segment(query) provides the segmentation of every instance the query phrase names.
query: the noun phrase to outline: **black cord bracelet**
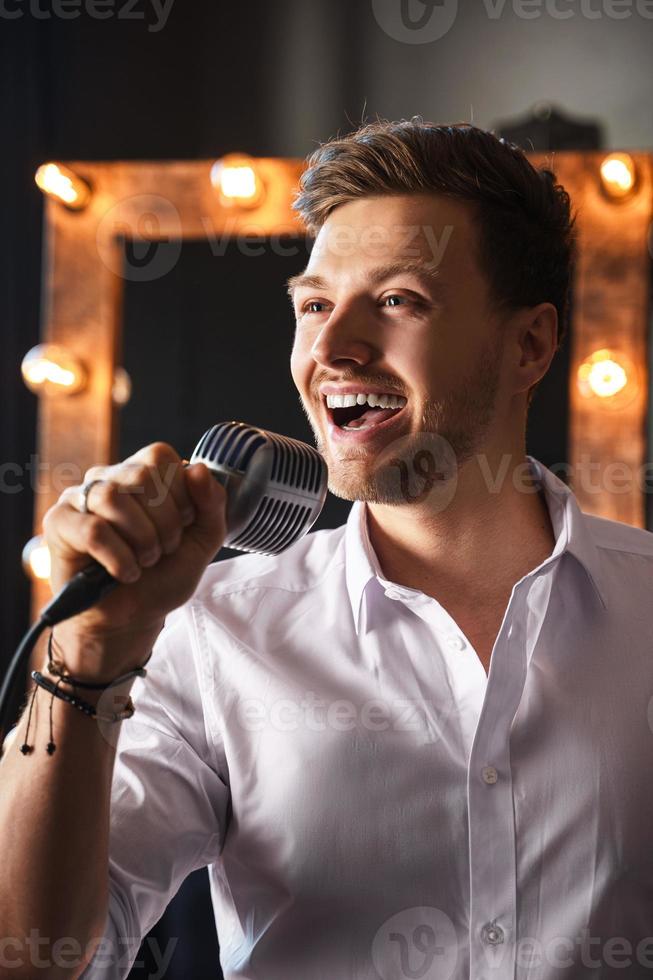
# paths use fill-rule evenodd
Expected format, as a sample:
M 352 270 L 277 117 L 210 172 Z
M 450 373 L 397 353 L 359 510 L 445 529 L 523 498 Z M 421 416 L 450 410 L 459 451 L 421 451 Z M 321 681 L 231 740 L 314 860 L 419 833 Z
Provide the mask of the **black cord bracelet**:
M 56 683 L 51 682 L 38 671 L 32 671 L 31 676 L 35 683 L 53 695 L 77 708 L 82 711 L 90 717 L 96 717 L 96 710 L 94 706 L 80 698 L 61 689 L 59 686 L 60 680 Z
M 132 699 L 128 697 L 125 708 L 120 712 L 99 713 L 94 705 L 60 688 L 61 678 L 54 684 L 37 671 L 32 671 L 31 676 L 35 683 L 30 704 L 25 740 L 20 749 L 23 754 L 28 755 L 34 748 L 28 744 L 29 732 L 34 701 L 38 687 L 43 688 L 51 694 L 49 714 L 50 738 L 47 747 L 48 754 L 52 755 L 56 749 L 53 734 L 52 709 L 55 697 L 67 703 L 81 711 L 88 716 L 100 721 L 111 722 L 118 722 L 129 718 L 133 716 L 135 709 Z
M 47 669 L 50 674 L 59 678 L 61 683 L 87 690 L 107 690 L 124 682 L 135 677 L 145 677 L 147 672 L 144 665 L 134 669 L 106 684 L 98 683 L 83 682 L 64 672 L 60 666 L 55 663 L 52 650 L 54 633 L 52 629 L 48 641 L 48 662 Z M 149 662 L 149 658 L 145 663 Z
M 128 698 L 126 708 L 119 712 L 105 713 L 99 713 L 94 705 L 60 688 L 58 682 L 54 684 L 46 678 L 38 671 L 32 671 L 31 676 L 37 685 L 43 688 L 56 697 L 72 705 L 91 717 L 108 722 L 118 722 L 131 717 L 135 709 L 132 700 Z

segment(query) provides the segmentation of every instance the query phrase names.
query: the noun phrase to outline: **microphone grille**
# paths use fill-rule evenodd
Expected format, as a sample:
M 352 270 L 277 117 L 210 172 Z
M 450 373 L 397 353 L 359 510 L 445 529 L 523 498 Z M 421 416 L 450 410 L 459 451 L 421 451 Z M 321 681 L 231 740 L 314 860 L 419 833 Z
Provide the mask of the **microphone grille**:
M 232 421 L 216 424 L 203 435 L 195 449 L 192 458 L 192 462 L 203 461 L 209 466 L 212 464 L 232 470 L 244 472 L 255 451 L 266 443 L 266 435 L 264 431 L 243 423 Z
M 306 444 L 277 434 L 268 433 L 273 448 L 273 459 L 271 475 L 271 479 L 281 484 L 286 483 L 311 493 L 320 493 L 325 467 L 324 461 L 318 452 Z
M 262 499 L 245 529 L 224 544 L 238 550 L 272 555 L 279 554 L 307 532 L 315 519 L 311 507 L 282 500 L 266 495 Z
M 191 462 L 203 461 L 227 489 L 227 520 L 228 532 L 223 544 L 236 550 L 273 555 L 278 554 L 290 546 L 308 531 L 321 512 L 327 492 L 328 474 L 324 459 L 314 448 L 300 441 L 239 422 L 232 421 L 217 424 L 206 432 L 196 447 Z

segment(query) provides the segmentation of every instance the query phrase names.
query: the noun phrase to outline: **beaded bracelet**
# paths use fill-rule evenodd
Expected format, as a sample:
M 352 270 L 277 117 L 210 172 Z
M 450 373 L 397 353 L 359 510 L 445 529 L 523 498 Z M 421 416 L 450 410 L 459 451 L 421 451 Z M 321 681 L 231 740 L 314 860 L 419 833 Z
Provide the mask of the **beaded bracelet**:
M 48 660 L 47 669 L 50 674 L 59 678 L 62 683 L 88 690 L 107 690 L 135 677 L 145 677 L 147 672 L 144 667 L 149 661 L 151 654 L 143 665 L 121 676 L 106 684 L 91 683 L 78 680 L 66 673 L 63 667 L 55 663 L 52 652 L 53 648 L 53 642 L 54 632 L 52 629 L 48 641 Z
M 96 707 L 80 698 L 61 689 L 62 678 L 55 683 L 51 682 L 38 671 L 32 671 L 31 676 L 35 683 L 34 689 L 30 703 L 25 740 L 19 750 L 25 755 L 32 753 L 34 746 L 28 745 L 28 739 L 32 713 L 35 698 L 38 687 L 42 687 L 51 694 L 49 713 L 49 727 L 50 739 L 46 748 L 49 755 L 53 754 L 56 749 L 53 733 L 52 708 L 55 697 L 75 707 L 88 716 L 100 721 L 109 722 L 118 722 L 132 717 L 135 711 L 135 706 L 130 696 L 128 697 L 125 708 L 118 712 L 101 713 L 97 711 Z
M 118 712 L 99 713 L 95 706 L 74 695 L 62 690 L 58 685 L 51 682 L 38 671 L 32 671 L 31 675 L 38 686 L 42 687 L 54 696 L 78 708 L 89 716 L 101 721 L 116 722 L 132 717 L 136 708 L 129 696 L 125 709 Z

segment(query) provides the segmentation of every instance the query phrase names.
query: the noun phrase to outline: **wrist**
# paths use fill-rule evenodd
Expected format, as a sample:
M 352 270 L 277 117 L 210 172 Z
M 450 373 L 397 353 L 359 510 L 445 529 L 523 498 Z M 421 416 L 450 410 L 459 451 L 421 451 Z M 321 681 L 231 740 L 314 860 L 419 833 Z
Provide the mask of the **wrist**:
M 46 666 L 51 660 L 56 668 L 55 673 L 60 672 L 86 684 L 108 685 L 124 675 L 142 668 L 151 655 L 152 649 L 160 628 L 137 636 L 115 636 L 83 634 L 72 629 L 64 629 L 60 623 L 50 634 L 46 656 Z M 135 677 L 120 684 L 121 691 L 130 688 Z M 87 689 L 86 694 L 101 694 Z

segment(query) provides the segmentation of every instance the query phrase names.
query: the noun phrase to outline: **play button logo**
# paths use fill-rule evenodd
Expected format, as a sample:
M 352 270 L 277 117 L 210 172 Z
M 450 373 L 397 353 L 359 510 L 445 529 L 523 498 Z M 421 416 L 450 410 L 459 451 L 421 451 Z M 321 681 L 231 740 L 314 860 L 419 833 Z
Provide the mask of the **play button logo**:
M 397 41 L 410 44 L 420 44 L 431 43 L 440 39 L 448 33 L 455 21 L 458 9 L 458 0 L 372 0 L 373 12 L 378 23 L 384 32 Z

